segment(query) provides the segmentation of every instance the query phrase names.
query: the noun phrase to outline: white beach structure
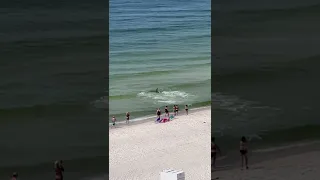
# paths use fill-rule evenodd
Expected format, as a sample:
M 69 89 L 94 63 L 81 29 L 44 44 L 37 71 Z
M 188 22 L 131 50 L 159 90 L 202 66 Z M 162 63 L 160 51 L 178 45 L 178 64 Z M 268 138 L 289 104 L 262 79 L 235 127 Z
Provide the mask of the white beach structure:
M 180 170 L 166 169 L 167 170 L 162 170 L 164 171 L 160 172 L 160 180 L 185 180 L 185 174 L 184 172 Z

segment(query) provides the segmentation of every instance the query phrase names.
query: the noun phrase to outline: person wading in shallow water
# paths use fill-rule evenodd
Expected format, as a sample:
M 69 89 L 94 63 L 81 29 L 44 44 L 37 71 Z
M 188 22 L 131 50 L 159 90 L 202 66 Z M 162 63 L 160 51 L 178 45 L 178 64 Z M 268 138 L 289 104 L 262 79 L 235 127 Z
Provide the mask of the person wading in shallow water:
M 247 139 L 243 136 L 241 139 L 240 144 L 240 152 L 241 156 L 242 170 L 243 168 L 244 163 L 243 161 L 245 160 L 246 169 L 250 168 L 248 166 L 248 159 L 247 155 L 248 151 L 247 143 Z
M 55 161 L 54 165 L 55 169 L 55 179 L 58 180 L 63 180 L 63 176 L 64 168 L 62 164 L 63 163 L 61 159 L 60 161 Z
M 17 180 L 18 176 L 18 175 L 15 171 L 12 175 L 11 180 Z
M 126 123 L 129 124 L 130 113 L 128 111 L 126 114 Z
M 156 112 L 157 118 L 160 118 L 161 114 L 161 111 L 159 107 Z
M 116 119 L 114 115 L 112 118 L 113 126 L 117 125 L 114 123 L 116 123 Z
M 176 107 L 175 111 L 176 109 L 176 115 L 178 115 L 179 108 L 177 104 L 175 107 Z
M 165 116 L 166 116 L 170 117 L 169 116 L 168 106 L 165 106 Z
M 216 168 L 215 164 L 216 160 L 216 156 L 218 150 L 221 157 L 221 151 L 219 147 L 215 142 L 215 137 L 211 137 L 211 163 L 213 168 Z

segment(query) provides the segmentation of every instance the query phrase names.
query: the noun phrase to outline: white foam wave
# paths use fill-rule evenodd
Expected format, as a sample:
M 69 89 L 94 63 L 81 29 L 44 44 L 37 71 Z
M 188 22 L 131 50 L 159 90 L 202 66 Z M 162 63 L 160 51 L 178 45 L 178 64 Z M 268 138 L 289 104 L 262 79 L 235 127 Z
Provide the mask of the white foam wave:
M 164 104 L 171 104 L 187 102 L 190 98 L 195 97 L 194 95 L 181 91 L 163 91 L 159 93 L 151 92 L 141 92 L 137 94 L 137 96 L 142 98 L 143 99 L 149 99 L 154 101 L 154 103 L 159 104 L 157 103 Z

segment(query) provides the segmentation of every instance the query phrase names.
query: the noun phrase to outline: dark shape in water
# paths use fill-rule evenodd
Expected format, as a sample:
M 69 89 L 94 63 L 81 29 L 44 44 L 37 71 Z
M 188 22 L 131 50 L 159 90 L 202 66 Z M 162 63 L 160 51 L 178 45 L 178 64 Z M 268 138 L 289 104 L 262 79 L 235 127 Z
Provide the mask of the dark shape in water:
M 151 90 L 148 92 L 161 93 L 157 87 L 156 90 Z

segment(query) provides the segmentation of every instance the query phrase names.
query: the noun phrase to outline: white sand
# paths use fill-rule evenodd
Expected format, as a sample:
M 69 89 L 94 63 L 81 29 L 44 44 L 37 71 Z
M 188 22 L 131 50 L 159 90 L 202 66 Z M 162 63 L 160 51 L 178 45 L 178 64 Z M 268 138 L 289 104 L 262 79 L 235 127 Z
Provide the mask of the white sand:
M 186 180 L 208 180 L 211 176 L 211 156 L 210 152 L 211 132 L 211 112 L 210 108 L 204 108 L 188 115 L 179 115 L 171 122 L 157 124 L 151 122 L 120 128 L 110 129 L 109 136 L 109 180 L 159 180 L 161 171 L 165 169 L 170 168 L 177 170 L 183 170 L 186 176 Z M 184 112 L 179 113 L 184 114 Z
M 320 180 L 320 151 L 314 151 L 312 152 L 303 153 L 298 155 L 293 155 L 281 158 L 266 161 L 252 165 L 249 170 L 245 170 L 241 171 L 242 170 L 238 168 L 224 171 L 217 171 L 212 173 L 212 178 L 219 177 L 219 180 L 256 180 L 254 179 L 261 180 Z

